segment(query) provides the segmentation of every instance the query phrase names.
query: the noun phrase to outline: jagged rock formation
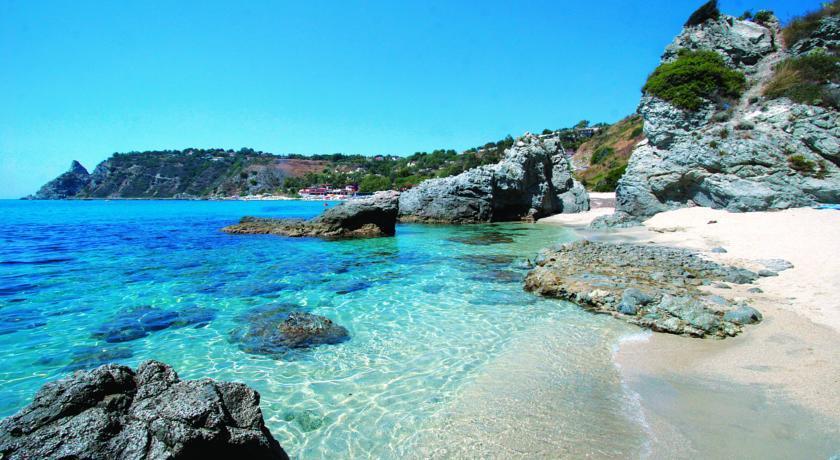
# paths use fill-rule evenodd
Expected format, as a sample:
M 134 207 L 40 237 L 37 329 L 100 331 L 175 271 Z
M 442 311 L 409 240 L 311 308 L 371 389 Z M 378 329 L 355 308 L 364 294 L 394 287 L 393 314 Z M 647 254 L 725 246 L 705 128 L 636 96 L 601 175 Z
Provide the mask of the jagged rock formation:
M 69 170 L 43 186 L 32 196 L 27 198 L 34 199 L 63 199 L 75 196 L 90 182 L 90 176 L 86 168 L 74 159 Z
M 606 243 L 583 240 L 542 251 L 537 259 L 537 266 L 526 276 L 525 289 L 538 294 L 570 301 L 596 313 L 605 313 L 655 331 L 697 337 L 725 338 L 740 333 L 742 325 L 761 321 L 761 314 L 742 302 L 733 302 L 703 293 L 698 286 L 724 281 L 739 284 L 749 283 L 757 279 L 758 275 L 747 270 L 723 266 L 703 259 L 697 253 L 684 249 L 643 245 Z
M 646 138 L 633 151 L 625 174 L 618 183 L 616 214 L 595 221 L 594 226 L 620 226 L 633 225 L 658 212 L 685 206 L 705 206 L 739 212 L 806 206 L 821 202 L 840 203 L 840 118 L 834 109 L 795 103 L 785 98 L 770 100 L 762 97 L 762 87 L 772 78 L 774 65 L 792 54 L 835 42 L 837 30 L 837 18 L 825 18 L 822 27 L 809 38 L 789 46 L 790 52 L 779 49 L 780 36 L 777 21 L 771 21 L 765 26 L 727 16 L 687 28 L 668 46 L 662 59 L 663 63 L 675 59 L 681 49 L 712 50 L 720 54 L 728 65 L 746 74 L 748 88 L 739 101 L 728 107 L 710 99 L 697 111 L 684 110 L 650 94 L 643 95 L 638 111 L 643 118 Z
M 265 426 L 259 404 L 260 394 L 241 383 L 220 382 L 209 379 L 182 381 L 171 367 L 157 361 L 149 361 L 140 365 L 136 371 L 124 366 L 109 364 L 90 371 L 80 371 L 67 378 L 44 385 L 35 396 L 33 403 L 0 423 L 0 455 L 4 460 L 61 458 L 94 459 L 153 459 L 223 458 L 288 459 L 287 455 Z
M 347 201 L 327 210 L 319 216 L 311 220 L 295 219 L 277 219 L 245 217 L 237 224 L 223 228 L 224 232 L 234 234 L 270 234 L 294 237 L 348 238 L 394 236 L 398 210 L 400 192 L 388 191 L 377 193 L 369 197 Z
M 539 218 L 550 214 L 580 212 L 589 208 L 588 196 L 584 188 L 572 178 L 572 171 L 559 140 L 555 137 L 542 138 L 531 134 L 526 134 L 515 142 L 514 146 L 506 151 L 503 160 L 497 164 L 478 167 L 452 177 L 428 180 L 402 194 L 399 201 L 399 212 L 401 221 L 439 223 L 474 223 Z

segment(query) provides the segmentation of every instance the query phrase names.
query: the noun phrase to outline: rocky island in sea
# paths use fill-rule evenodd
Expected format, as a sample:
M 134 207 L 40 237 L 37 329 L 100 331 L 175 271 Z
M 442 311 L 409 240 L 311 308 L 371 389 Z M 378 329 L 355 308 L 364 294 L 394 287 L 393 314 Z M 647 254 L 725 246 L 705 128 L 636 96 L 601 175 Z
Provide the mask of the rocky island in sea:
M 60 232 L 11 212 L 10 249 L 2 251 L 0 337 L 29 337 L 41 356 L 31 358 L 16 341 L 0 342 L 16 366 L 0 376 L 12 388 L 0 405 L 9 415 L 0 424 L 0 458 L 79 458 L 316 457 L 648 457 L 681 458 L 829 456 L 837 453 L 840 400 L 836 390 L 840 301 L 831 288 L 840 278 L 835 254 L 840 226 L 840 3 L 835 1 L 784 26 L 769 10 L 729 17 L 711 0 L 691 16 L 647 79 L 637 113 L 615 123 L 527 133 L 462 152 L 443 150 L 409 156 L 274 155 L 252 150 L 196 149 L 115 154 L 90 172 L 78 162 L 29 198 L 40 200 L 121 199 L 205 199 L 258 194 L 294 195 L 299 188 L 330 182 L 352 183 L 363 195 L 339 204 L 293 203 L 275 207 L 242 207 L 191 214 L 194 203 L 169 203 L 169 213 L 102 221 L 83 210 L 58 213 Z M 67 282 L 118 306 L 113 312 L 83 292 L 68 294 Z M 187 380 L 157 357 L 184 367 Z M 61 247 L 71 256 L 45 257 Z

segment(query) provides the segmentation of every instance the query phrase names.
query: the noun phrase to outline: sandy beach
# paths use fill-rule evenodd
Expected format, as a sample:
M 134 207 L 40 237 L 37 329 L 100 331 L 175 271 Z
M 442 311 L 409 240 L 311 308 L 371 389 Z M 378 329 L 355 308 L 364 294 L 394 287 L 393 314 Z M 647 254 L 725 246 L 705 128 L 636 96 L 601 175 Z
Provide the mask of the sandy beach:
M 670 440 L 679 439 L 696 446 L 713 427 L 700 414 L 707 410 L 709 417 L 726 419 L 729 426 L 761 439 L 759 425 L 767 428 L 766 436 L 784 437 L 788 425 L 794 420 L 825 419 L 816 425 L 835 430 L 840 420 L 840 300 L 835 288 L 840 282 L 840 212 L 807 208 L 770 212 L 734 213 L 706 208 L 687 208 L 661 213 L 644 222 L 644 227 L 593 232 L 585 227 L 597 216 L 611 213 L 608 196 L 601 196 L 589 212 L 579 215 L 555 215 L 538 222 L 572 227 L 587 238 L 616 241 L 627 241 L 693 248 L 716 261 L 755 270 L 764 268 L 759 259 L 783 259 L 792 263 L 794 268 L 782 271 L 776 276 L 761 278 L 756 283 L 764 293 L 750 293 L 747 286 L 731 285 L 729 289 L 707 287 L 708 291 L 729 299 L 744 298 L 764 314 L 763 323 L 747 329 L 737 337 L 724 340 L 697 340 L 665 334 L 647 334 L 645 339 L 625 341 L 615 353 L 615 361 L 628 385 L 640 394 L 646 417 L 654 430 Z M 784 414 L 773 418 L 771 409 L 785 407 Z M 664 394 L 670 395 L 668 404 L 659 403 Z M 726 253 L 712 253 L 711 248 L 724 248 Z M 743 405 L 742 410 L 733 410 L 732 405 Z M 765 409 L 755 412 L 756 404 Z M 721 397 L 728 403 L 721 406 Z

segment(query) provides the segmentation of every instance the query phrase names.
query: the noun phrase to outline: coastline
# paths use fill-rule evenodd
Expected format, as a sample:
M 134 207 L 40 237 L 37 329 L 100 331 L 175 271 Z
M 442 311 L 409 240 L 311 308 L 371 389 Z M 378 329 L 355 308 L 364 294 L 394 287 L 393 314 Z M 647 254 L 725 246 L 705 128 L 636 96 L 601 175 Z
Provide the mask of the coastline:
M 795 421 L 827 430 L 840 422 L 840 351 L 835 345 L 840 341 L 840 301 L 832 292 L 840 278 L 840 262 L 834 256 L 840 252 L 840 212 L 802 208 L 773 212 L 734 213 L 706 208 L 686 208 L 657 214 L 640 227 L 602 231 L 585 228 L 594 218 L 614 211 L 609 207 L 593 203 L 593 209 L 582 215 L 559 215 L 541 219 L 538 223 L 568 226 L 585 238 L 610 241 L 644 243 L 692 248 L 714 261 L 755 270 L 764 268 L 757 259 L 786 259 L 795 267 L 756 281 L 762 293 L 747 292 L 751 286 L 734 285 L 729 289 L 707 287 L 708 292 L 726 297 L 748 299 L 764 316 L 764 320 L 742 335 L 724 340 L 700 340 L 650 332 L 642 340 L 622 340 L 615 350 L 614 361 L 626 384 L 640 396 L 643 414 L 659 437 L 652 441 L 664 449 L 675 442 L 699 449 L 700 440 L 714 431 L 715 421 L 701 415 L 721 417 L 732 430 L 728 435 L 746 439 L 762 435 L 773 439 L 758 438 L 748 443 L 753 447 L 779 457 L 784 439 L 803 435 L 793 427 L 787 426 Z M 809 445 L 823 445 L 830 450 L 829 443 L 815 434 Z M 712 253 L 711 248 L 723 247 L 727 253 Z M 668 405 L 660 402 L 667 393 Z

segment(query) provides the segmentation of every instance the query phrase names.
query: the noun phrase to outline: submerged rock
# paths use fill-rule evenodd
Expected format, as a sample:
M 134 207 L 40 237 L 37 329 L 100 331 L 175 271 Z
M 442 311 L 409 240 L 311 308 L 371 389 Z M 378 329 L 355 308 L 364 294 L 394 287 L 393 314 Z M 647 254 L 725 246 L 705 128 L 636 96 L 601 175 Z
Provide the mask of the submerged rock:
M 554 137 L 543 138 L 527 133 L 508 150 L 499 164 L 478 167 L 452 177 L 426 180 L 416 187 L 404 192 L 399 199 L 400 220 L 412 222 L 447 223 L 471 223 L 535 219 L 551 214 L 581 212 L 589 209 L 588 193 L 572 176 L 572 170 L 558 138 Z
M 761 315 L 749 307 L 728 301 L 718 296 L 709 296 L 697 288 L 702 285 L 725 281 L 742 284 L 755 281 L 758 277 L 755 273 L 742 269 L 724 266 L 704 259 L 696 252 L 684 249 L 625 243 L 610 243 L 582 240 L 543 251 L 537 259 L 537 266 L 525 278 L 525 289 L 538 294 L 570 301 L 595 312 L 608 314 L 656 331 L 698 337 L 728 337 L 741 332 L 740 325 L 760 321 Z M 746 321 L 747 316 L 753 316 L 755 321 Z
M 279 219 L 244 217 L 238 224 L 222 228 L 224 232 L 234 234 L 269 234 L 293 237 L 319 237 L 332 239 L 394 236 L 398 210 L 399 192 L 389 191 L 377 193 L 370 197 L 347 201 L 327 210 L 319 216 L 310 220 L 296 219 Z
M 80 371 L 67 378 L 44 385 L 37 393 L 32 404 L 0 422 L 0 455 L 4 460 L 46 458 L 124 459 L 246 458 L 263 459 L 287 459 L 287 455 L 265 426 L 259 403 L 260 395 L 242 383 L 221 382 L 210 379 L 182 381 L 171 367 L 157 361 L 149 361 L 140 365 L 136 372 L 127 367 L 113 364 L 102 366 L 91 371 Z
M 289 312 L 287 306 L 281 306 L 274 309 L 264 309 L 244 318 L 250 323 L 247 327 L 234 330 L 231 334 L 231 341 L 237 343 L 240 349 L 247 353 L 282 357 L 295 349 L 303 349 L 328 344 L 336 344 L 349 340 L 349 333 L 346 328 L 334 323 L 329 319 L 325 317 L 302 312 Z
M 177 328 L 190 326 L 197 327 L 203 327 L 215 318 L 216 314 L 215 310 L 203 308 L 189 308 L 181 310 L 166 310 L 150 306 L 141 306 L 120 312 L 92 332 L 92 337 L 111 343 L 127 342 L 145 337 L 153 332 L 169 328 Z

